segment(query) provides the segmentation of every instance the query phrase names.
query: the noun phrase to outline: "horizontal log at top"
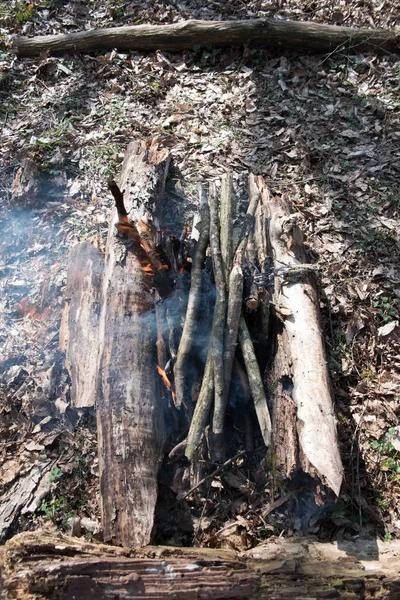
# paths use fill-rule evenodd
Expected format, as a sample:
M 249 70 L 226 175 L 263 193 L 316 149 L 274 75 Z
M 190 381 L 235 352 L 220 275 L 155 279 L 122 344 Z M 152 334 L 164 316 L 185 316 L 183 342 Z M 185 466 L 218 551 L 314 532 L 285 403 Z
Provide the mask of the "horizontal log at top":
M 311 22 L 302 22 L 264 18 L 233 21 L 213 21 L 191 20 L 171 24 L 126 26 L 98 29 L 67 34 L 31 37 L 12 36 L 11 47 L 20 57 L 32 57 L 47 51 L 51 54 L 86 53 L 98 50 L 136 50 L 153 51 L 157 50 L 176 51 L 191 49 L 194 45 L 222 47 L 246 44 L 274 48 L 289 48 L 318 53 L 332 52 L 344 46 L 359 51 L 374 51 L 400 53 L 400 31 L 342 27 Z

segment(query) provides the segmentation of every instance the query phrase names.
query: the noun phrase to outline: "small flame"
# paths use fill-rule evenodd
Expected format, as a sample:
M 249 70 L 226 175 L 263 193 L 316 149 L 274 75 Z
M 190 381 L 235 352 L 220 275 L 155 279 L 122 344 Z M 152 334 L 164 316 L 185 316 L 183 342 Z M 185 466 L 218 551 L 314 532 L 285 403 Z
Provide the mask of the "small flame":
M 171 391 L 172 397 L 174 404 L 176 404 L 176 395 L 173 389 L 173 387 L 167 376 L 166 372 L 158 365 L 157 366 L 157 370 L 158 374 L 162 377 L 163 381 L 167 388 Z
M 152 267 L 150 263 L 149 263 L 142 266 L 143 270 L 146 274 L 150 276 L 154 276 L 154 272 Z

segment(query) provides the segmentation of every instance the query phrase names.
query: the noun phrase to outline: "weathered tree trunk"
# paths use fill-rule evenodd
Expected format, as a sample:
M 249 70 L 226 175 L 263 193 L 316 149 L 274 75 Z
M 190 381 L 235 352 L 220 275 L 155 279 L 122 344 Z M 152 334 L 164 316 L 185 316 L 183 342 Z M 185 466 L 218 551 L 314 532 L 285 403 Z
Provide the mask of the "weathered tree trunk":
M 0 549 L 0 571 L 1 597 L 7 600 L 42 600 L 46 598 L 64 600 L 115 599 L 113 598 L 163 600 L 169 598 L 188 600 L 202 599 L 293 600 L 311 600 L 317 598 L 393 600 L 400 598 L 400 576 L 399 543 L 384 544 L 375 540 L 363 540 L 359 543 L 343 542 L 339 548 L 334 544 L 321 544 L 310 538 L 274 539 L 240 555 L 232 550 L 150 547 L 137 551 L 90 543 L 81 539 L 40 531 L 16 536 Z
M 92 407 L 95 403 L 96 390 L 98 373 L 98 335 L 102 277 L 104 266 L 104 255 L 99 248 L 98 239 L 94 239 L 75 245 L 70 253 L 65 296 L 65 303 L 60 331 L 60 349 L 66 353 L 66 359 L 65 364 L 71 378 L 71 405 L 77 408 Z
M 292 479 L 298 472 L 304 472 L 321 481 L 338 496 L 342 482 L 343 472 L 338 443 L 332 394 L 319 316 L 319 303 L 314 274 L 300 265 L 307 262 L 301 231 L 296 224 L 295 215 L 291 214 L 290 201 L 285 197 L 271 197 L 265 187 L 261 202 L 266 208 L 269 219 L 269 234 L 275 270 L 283 267 L 284 271 L 275 278 L 275 290 L 273 296 L 273 304 L 280 321 L 277 334 L 277 350 L 271 379 L 274 401 L 274 453 L 277 467 L 285 478 Z M 285 272 L 285 264 L 290 266 Z
M 157 371 L 157 352 L 156 347 L 157 331 L 154 288 L 158 274 L 152 256 L 154 223 L 157 219 L 157 202 L 162 197 L 170 159 L 168 151 L 143 143 L 130 143 L 125 156 L 119 187 L 125 191 L 125 205 L 129 218 L 114 211 L 107 240 L 99 332 L 99 346 L 97 406 L 98 441 L 101 501 L 104 540 L 137 547 L 149 543 L 152 530 L 157 493 L 157 476 L 164 440 L 163 410 L 161 405 L 160 380 Z
M 61 35 L 38 36 L 31 38 L 14 36 L 11 47 L 22 57 L 34 56 L 47 51 L 53 54 L 91 52 L 97 50 L 140 50 L 153 51 L 157 50 L 178 51 L 190 49 L 197 44 L 202 46 L 211 45 L 221 47 L 248 44 L 252 46 L 262 46 L 281 49 L 290 48 L 319 53 L 331 52 L 344 47 L 363 52 L 368 50 L 399 53 L 399 32 L 361 28 L 361 29 L 333 26 L 310 22 L 287 21 L 264 18 L 238 21 L 202 21 L 192 20 L 166 25 L 142 25 L 100 29 Z

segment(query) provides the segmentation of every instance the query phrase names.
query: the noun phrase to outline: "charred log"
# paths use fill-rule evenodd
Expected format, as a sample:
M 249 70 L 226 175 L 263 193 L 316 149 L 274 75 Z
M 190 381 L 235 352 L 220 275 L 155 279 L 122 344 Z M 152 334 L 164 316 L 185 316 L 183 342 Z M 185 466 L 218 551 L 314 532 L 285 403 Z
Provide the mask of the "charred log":
M 126 216 L 116 209 L 111 220 L 107 242 L 100 318 L 97 405 L 101 503 L 104 539 L 131 546 L 142 546 L 150 541 L 157 495 L 157 474 L 164 444 L 164 429 L 159 378 L 156 371 L 157 363 L 156 341 L 157 337 L 156 299 L 153 288 L 157 286 L 156 277 L 159 270 L 152 253 L 156 243 L 151 234 L 155 227 L 157 203 L 162 196 L 170 158 L 168 152 L 162 148 L 142 142 L 130 144 L 125 155 L 119 187 L 125 190 Z

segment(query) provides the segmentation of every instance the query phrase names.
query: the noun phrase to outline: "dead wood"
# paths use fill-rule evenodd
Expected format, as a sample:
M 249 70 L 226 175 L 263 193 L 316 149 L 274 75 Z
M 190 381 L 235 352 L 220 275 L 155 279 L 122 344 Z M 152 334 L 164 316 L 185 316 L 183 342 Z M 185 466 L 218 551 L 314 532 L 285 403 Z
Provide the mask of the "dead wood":
M 43 600 L 47 598 L 65 600 L 73 598 L 77 600 L 123 598 L 134 600 L 141 598 L 156 600 L 175 598 L 185 600 L 222 598 L 229 599 L 266 600 L 272 598 L 279 600 L 295 600 L 318 598 L 394 600 L 399 597 L 400 579 L 399 542 L 383 543 L 374 539 L 360 539 L 356 542 L 319 543 L 311 538 L 275 538 L 243 553 L 220 549 L 149 547 L 136 551 L 87 542 L 83 539 L 41 531 L 19 534 L 0 549 L 0 582 L 4 600 Z
M 208 421 L 212 402 L 214 394 L 214 372 L 211 352 L 209 351 L 203 376 L 201 387 L 188 433 L 185 455 L 189 460 L 193 460 L 194 456 L 202 441 Z M 211 331 L 211 340 L 213 335 Z
M 127 148 L 120 179 L 120 189 L 126 190 L 124 198 L 127 216 L 114 211 L 107 240 L 99 332 L 99 345 L 97 411 L 101 504 L 104 539 L 129 546 L 140 546 L 149 542 L 152 530 L 157 492 L 157 476 L 164 440 L 164 428 L 156 350 L 157 327 L 155 306 L 157 297 L 151 290 L 158 285 L 159 261 L 154 254 L 157 217 L 157 203 L 163 195 L 165 180 L 170 160 L 169 153 L 154 142 L 150 144 L 133 142 Z
M 282 277 L 275 280 L 274 305 L 282 321 L 277 338 L 277 351 L 271 382 L 274 395 L 274 452 L 278 462 L 276 466 L 285 477 L 291 478 L 299 470 L 318 478 L 338 495 L 341 487 L 343 472 L 338 443 L 333 401 L 319 315 L 319 301 L 314 278 L 308 269 L 302 272 L 301 263 L 307 263 L 302 235 L 291 212 L 290 203 L 287 197 L 271 197 L 264 192 L 261 201 L 267 209 L 270 222 L 269 233 L 275 268 L 290 265 L 286 276 L 282 270 Z
M 223 388 L 221 397 L 215 399 L 212 430 L 216 445 L 215 449 L 220 460 L 223 455 L 223 431 L 227 401 L 237 343 L 242 304 L 243 290 L 243 261 L 259 198 L 259 194 L 253 180 L 253 175 L 249 177 L 249 190 L 250 200 L 245 219 L 245 225 L 242 232 L 242 237 L 236 250 L 232 267 L 233 235 L 232 208 L 228 206 L 232 204 L 232 195 L 231 178 L 224 183 L 221 196 L 221 232 L 224 231 L 225 281 L 228 295 L 225 338 L 223 342 Z M 224 212 L 227 216 L 227 222 L 222 221 L 222 205 L 228 205 L 224 208 Z
M 193 345 L 195 329 L 198 317 L 198 313 L 201 300 L 201 290 L 202 272 L 209 240 L 210 214 L 206 195 L 202 186 L 200 189 L 200 228 L 199 237 L 192 263 L 191 278 L 191 283 L 185 320 L 174 369 L 174 375 L 176 394 L 176 404 L 179 408 L 185 401 L 186 391 L 185 387 L 186 379 L 186 365 Z
M 221 249 L 223 268 L 226 283 L 228 284 L 229 276 L 232 267 L 233 251 L 233 219 L 234 211 L 232 181 L 232 173 L 230 172 L 223 177 L 221 187 L 220 214 L 220 222 L 221 226 L 220 231 L 221 245 Z
M 199 481 L 179 498 L 179 500 L 183 500 L 188 497 L 208 480 L 212 479 L 221 473 L 224 469 L 232 464 L 236 460 L 245 454 L 245 450 L 239 452 L 229 459 L 227 460 L 216 469 L 212 472 Z
M 210 244 L 213 266 L 216 290 L 216 299 L 210 348 L 214 375 L 214 416 L 212 426 L 212 434 L 210 438 L 213 457 L 218 463 L 222 458 L 223 454 L 223 430 L 225 395 L 224 378 L 224 365 L 223 361 L 224 351 L 224 336 L 226 317 L 227 300 L 226 287 L 220 241 L 220 218 L 219 205 L 215 188 L 215 184 L 210 184 Z
M 70 375 L 71 381 L 71 405 L 77 408 L 90 407 L 95 405 L 98 370 L 98 338 L 99 316 L 101 300 L 101 285 L 104 266 L 104 253 L 100 251 L 97 237 L 85 242 L 78 244 L 71 249 L 68 263 L 67 282 L 65 292 L 65 302 L 60 333 L 60 348 L 66 355 L 65 365 Z
M 262 379 L 250 334 L 243 315 L 240 320 L 239 335 L 240 344 L 249 381 L 249 385 L 251 392 L 258 421 L 263 439 L 266 446 L 270 448 L 272 430 L 271 421 Z
M 240 45 L 262 46 L 279 49 L 290 48 L 316 53 L 332 52 L 341 48 L 352 49 L 359 52 L 375 51 L 399 53 L 399 34 L 397 30 L 389 31 L 363 28 L 357 29 L 310 22 L 287 21 L 264 18 L 238 21 L 206 21 L 192 20 L 166 25 L 149 25 L 127 26 L 100 29 L 61 35 L 38 36 L 31 38 L 16 36 L 12 37 L 11 48 L 22 57 L 36 56 L 47 51 L 50 55 L 70 53 L 74 54 L 92 52 L 98 50 L 142 50 L 153 51 L 157 50 L 178 51 L 190 49 L 195 45 L 205 46 L 210 45 L 221 47 Z

